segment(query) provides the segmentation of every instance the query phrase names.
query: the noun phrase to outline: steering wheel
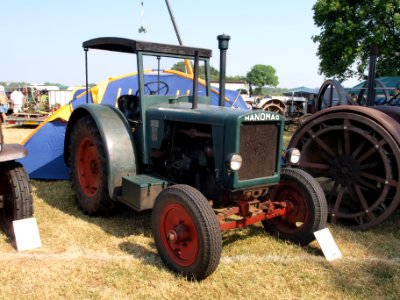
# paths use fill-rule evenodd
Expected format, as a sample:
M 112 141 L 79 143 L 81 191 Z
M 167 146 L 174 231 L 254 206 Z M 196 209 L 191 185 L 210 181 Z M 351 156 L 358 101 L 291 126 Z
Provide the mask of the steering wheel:
M 399 95 L 400 97 L 400 92 L 396 93 L 395 91 L 395 94 L 387 101 L 387 105 L 398 105 L 398 101 L 394 101 L 396 100 L 399 100 L 400 99 Z
M 159 95 L 161 90 L 163 92 L 162 96 L 163 95 L 167 95 L 169 90 L 169 87 L 167 83 L 163 81 L 151 81 L 153 82 L 149 82 L 144 85 L 145 94 L 146 94 L 146 90 L 148 91 L 150 95 Z M 139 90 L 137 90 L 136 95 L 137 97 L 139 94 Z

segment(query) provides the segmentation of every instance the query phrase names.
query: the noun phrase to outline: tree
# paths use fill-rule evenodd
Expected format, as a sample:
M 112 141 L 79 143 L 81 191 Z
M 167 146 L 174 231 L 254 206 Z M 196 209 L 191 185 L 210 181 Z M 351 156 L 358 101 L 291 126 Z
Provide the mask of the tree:
M 237 82 L 246 81 L 246 77 L 244 76 L 238 75 L 232 76 L 228 76 L 227 74 L 226 79 L 226 81 L 229 82 Z
M 179 71 L 185 73 L 186 71 L 186 67 L 184 62 L 182 61 L 179 62 L 174 64 L 171 68 L 171 70 Z
M 252 94 L 252 86 L 256 86 L 256 93 L 260 93 L 262 89 L 262 87 L 267 86 L 277 86 L 279 83 L 278 78 L 276 74 L 276 70 L 271 66 L 258 64 L 253 66 L 246 76 L 246 80 L 250 86 L 250 94 Z
M 369 1 L 359 0 L 318 0 L 313 7 L 315 24 L 321 29 L 321 33 L 312 37 L 313 41 L 319 44 L 317 54 L 320 59 L 320 72 L 328 77 L 336 77 L 341 80 L 355 76 L 362 79 L 367 70 L 371 46 L 378 46 L 377 67 L 377 76 L 392 76 L 400 74 L 400 53 L 398 49 L 400 44 L 400 0 L 373 0 Z
M 170 68 L 173 70 L 174 70 L 186 73 L 186 68 L 184 62 L 182 61 L 175 64 Z M 211 65 L 210 67 L 210 77 L 211 81 L 218 81 L 219 79 L 219 71 L 213 67 Z M 205 78 L 205 67 L 204 65 L 200 65 L 199 68 L 199 77 L 201 78 Z M 191 64 L 192 66 L 193 69 L 193 64 Z

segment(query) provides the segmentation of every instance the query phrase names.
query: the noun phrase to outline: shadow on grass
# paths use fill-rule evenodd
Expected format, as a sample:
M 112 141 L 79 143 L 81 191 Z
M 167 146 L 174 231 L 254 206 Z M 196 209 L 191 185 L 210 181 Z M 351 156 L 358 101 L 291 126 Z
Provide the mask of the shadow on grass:
M 238 242 L 245 241 L 251 237 L 257 236 L 260 237 L 265 237 L 266 243 L 276 243 L 277 247 L 285 247 L 286 244 L 290 247 L 296 247 L 300 250 L 307 254 L 317 257 L 324 257 L 322 250 L 319 248 L 318 244 L 314 243 L 304 246 L 299 244 L 295 244 L 280 238 L 276 236 L 265 230 L 263 226 L 257 226 L 257 223 L 246 227 L 242 229 L 236 229 L 223 232 L 222 236 L 223 246 L 228 247 Z M 250 242 L 248 246 L 250 250 L 252 246 Z
M 155 249 L 155 245 L 154 242 L 150 244 L 151 249 L 155 250 L 150 250 L 142 245 L 131 242 L 123 242 L 119 244 L 119 248 L 126 253 L 130 255 L 134 258 L 139 260 L 143 263 L 149 265 L 158 267 L 162 267 L 163 265 L 159 256 Z
M 364 232 L 351 230 L 343 227 L 330 225 L 331 231 L 339 247 L 346 249 L 343 260 L 331 263 L 323 260 L 311 260 L 311 269 L 317 269 L 310 280 L 322 280 L 335 289 L 341 290 L 345 298 L 379 298 L 396 299 L 400 293 L 400 250 L 400 211 L 398 210 L 384 222 L 373 229 Z M 70 189 L 70 181 L 40 181 L 32 180 L 31 184 L 37 196 L 50 206 L 71 216 L 96 225 L 104 231 L 116 237 L 127 237 L 133 235 L 151 237 L 151 210 L 137 213 L 121 204 L 114 215 L 107 217 L 88 217 L 78 209 L 74 199 L 74 192 Z M 130 241 L 119 243 L 119 248 L 130 255 L 146 264 L 160 268 L 164 267 L 155 249 L 154 241 L 145 246 Z M 254 226 L 223 232 L 223 247 L 234 247 L 252 236 L 265 236 L 267 242 L 271 240 L 262 226 Z M 306 253 L 312 256 L 323 257 L 320 248 L 314 244 L 304 247 L 299 247 Z M 274 237 L 273 241 L 280 243 L 277 247 L 284 247 L 286 242 Z M 250 242 L 248 246 L 250 251 L 252 246 Z M 375 258 L 371 260 L 365 259 L 365 257 Z M 361 253 L 359 258 L 356 253 Z M 346 253 L 350 257 L 346 259 Z
M 400 294 L 400 234 L 399 230 L 400 226 L 400 211 L 398 208 L 386 221 L 367 231 L 357 231 L 338 225 L 331 225 L 331 230 L 338 244 L 339 248 L 344 248 L 343 259 L 336 262 L 321 262 L 320 264 L 327 274 L 327 281 L 336 288 L 341 290 L 344 297 L 359 299 L 363 298 L 374 299 L 398 299 Z
M 140 212 L 136 212 L 130 208 L 122 204 L 118 203 L 116 210 L 112 215 L 105 217 L 93 217 L 85 215 L 79 208 L 75 200 L 75 195 L 71 187 L 70 181 L 46 181 L 32 180 L 31 184 L 38 197 L 52 207 L 76 218 L 82 219 L 86 222 L 94 224 L 100 228 L 105 232 L 119 238 L 128 237 L 134 235 L 142 235 L 146 237 L 151 237 L 151 210 Z M 245 240 L 252 236 L 270 236 L 262 226 L 251 225 L 245 228 L 226 231 L 222 235 L 223 246 L 227 246 L 242 240 Z M 320 256 L 321 254 L 320 250 L 310 247 L 303 247 L 307 253 Z M 276 237 L 271 237 L 282 243 L 286 242 Z
M 151 236 L 151 211 L 136 212 L 122 204 L 118 203 L 116 209 L 110 216 L 100 217 L 92 217 L 84 214 L 79 208 L 75 200 L 74 190 L 72 190 L 70 181 L 44 181 L 32 180 L 31 184 L 37 196 L 49 205 L 69 215 L 83 220 L 96 225 L 106 232 L 116 237 L 127 237 L 133 235 L 143 235 L 148 237 Z
M 224 246 L 227 246 L 234 243 L 239 241 L 248 239 L 250 236 L 257 235 L 261 235 L 265 234 L 265 230 L 262 227 L 251 225 L 241 229 L 236 229 L 225 231 L 223 232 L 222 237 L 222 241 Z

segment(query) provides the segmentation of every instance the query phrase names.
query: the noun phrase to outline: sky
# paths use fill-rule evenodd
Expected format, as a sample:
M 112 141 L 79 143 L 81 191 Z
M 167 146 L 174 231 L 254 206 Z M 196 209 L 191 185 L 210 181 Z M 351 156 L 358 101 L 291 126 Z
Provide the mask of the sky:
M 85 81 L 85 60 L 82 42 L 93 38 L 105 36 L 113 36 L 145 41 L 170 44 L 179 44 L 164 0 L 116 0 L 112 1 L 96 0 L 14 0 L 2 2 L 2 22 L 0 56 L 0 81 L 20 81 L 38 84 L 46 82 L 59 83 L 67 85 L 83 85 Z M 312 36 L 319 33 L 319 29 L 314 25 L 312 8 L 316 0 L 248 0 L 244 1 L 232 0 L 205 0 L 199 1 L 177 0 L 169 0 L 181 37 L 183 45 L 210 49 L 214 52 L 210 65 L 219 70 L 219 54 L 217 36 L 224 33 L 231 37 L 227 54 L 227 75 L 232 76 L 239 75 L 244 76 L 256 64 L 270 65 L 275 68 L 279 81 L 278 87 L 289 88 L 304 86 L 317 89 L 326 79 L 318 73 L 319 60 L 316 54 L 318 45 L 312 41 Z M 98 83 L 106 79 L 135 71 L 134 55 L 91 50 L 89 54 L 89 83 Z M 141 1 L 144 8 L 144 23 L 147 33 L 139 33 L 138 29 L 142 26 L 141 9 Z M 353 86 L 359 82 L 351 79 L 344 86 Z

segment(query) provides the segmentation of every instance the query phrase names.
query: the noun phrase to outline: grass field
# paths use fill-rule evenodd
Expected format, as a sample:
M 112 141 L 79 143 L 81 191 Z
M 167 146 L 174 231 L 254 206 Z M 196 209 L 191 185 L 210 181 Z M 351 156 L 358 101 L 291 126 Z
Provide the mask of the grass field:
M 315 241 L 306 247 L 289 244 L 268 235 L 260 225 L 223 233 L 223 248 L 221 262 L 215 273 L 202 282 L 190 282 L 166 269 L 158 256 L 151 233 L 151 212 L 136 213 L 123 207 L 113 216 L 106 218 L 90 218 L 81 213 L 74 203 L 74 194 L 68 181 L 47 181 L 31 180 L 34 198 L 35 214 L 38 223 L 42 244 L 41 248 L 18 253 L 5 235 L 0 232 L 0 299 L 199 299 L 400 299 L 400 212 L 395 213 L 389 220 L 372 230 L 365 232 L 352 231 L 339 226 L 328 226 L 343 255 L 343 259 L 333 262 L 326 262 L 318 245 Z M 31 129 L 7 128 L 3 132 L 8 143 L 19 142 Z

